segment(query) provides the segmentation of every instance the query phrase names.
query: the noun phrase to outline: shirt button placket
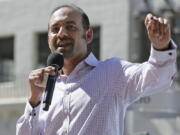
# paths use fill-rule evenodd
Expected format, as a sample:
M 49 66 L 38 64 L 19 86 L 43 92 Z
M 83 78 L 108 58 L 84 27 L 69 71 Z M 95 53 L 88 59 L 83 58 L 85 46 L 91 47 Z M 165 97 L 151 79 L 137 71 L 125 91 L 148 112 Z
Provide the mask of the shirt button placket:
M 67 135 L 68 133 L 66 128 L 64 128 L 62 134 L 63 135 Z
M 65 91 L 64 96 L 64 100 L 62 101 L 64 101 L 63 105 L 64 111 L 64 115 L 65 113 L 66 117 L 64 121 L 63 135 L 68 135 L 68 132 L 70 120 L 70 116 L 69 112 L 70 108 L 69 103 L 70 105 L 70 96 L 69 91 Z

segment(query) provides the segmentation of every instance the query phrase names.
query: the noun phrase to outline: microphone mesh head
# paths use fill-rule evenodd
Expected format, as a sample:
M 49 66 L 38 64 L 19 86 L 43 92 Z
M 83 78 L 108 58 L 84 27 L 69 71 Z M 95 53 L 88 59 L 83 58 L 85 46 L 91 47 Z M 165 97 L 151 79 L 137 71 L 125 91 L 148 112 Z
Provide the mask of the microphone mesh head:
M 49 54 L 48 58 L 47 59 L 47 66 L 57 66 L 59 71 L 63 66 L 64 62 L 64 60 L 63 56 L 59 53 L 56 52 L 54 53 Z

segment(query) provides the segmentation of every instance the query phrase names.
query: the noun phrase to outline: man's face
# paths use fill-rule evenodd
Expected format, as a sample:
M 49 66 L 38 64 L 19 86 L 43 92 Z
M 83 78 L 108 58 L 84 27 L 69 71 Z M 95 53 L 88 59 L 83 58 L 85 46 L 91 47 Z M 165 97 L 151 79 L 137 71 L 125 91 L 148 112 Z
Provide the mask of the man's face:
M 83 28 L 82 22 L 82 18 L 79 12 L 71 8 L 65 7 L 62 8 L 53 13 L 52 17 L 50 18 L 49 25 L 48 39 L 49 45 L 51 52 L 59 52 L 63 55 L 65 59 L 72 58 L 84 57 L 87 53 L 87 46 L 85 38 L 86 38 L 86 33 Z

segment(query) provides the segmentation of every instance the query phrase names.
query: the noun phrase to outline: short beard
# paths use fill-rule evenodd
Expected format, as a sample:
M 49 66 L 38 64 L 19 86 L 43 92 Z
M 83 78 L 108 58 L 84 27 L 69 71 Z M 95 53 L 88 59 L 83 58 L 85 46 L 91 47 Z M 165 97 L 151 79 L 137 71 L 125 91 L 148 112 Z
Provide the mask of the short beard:
M 86 40 L 86 33 L 84 32 L 82 36 L 83 39 Z
M 90 44 L 87 44 L 87 52 L 88 54 L 92 52 L 92 48 Z M 86 37 L 86 33 L 84 32 L 82 36 L 82 37 L 85 41 L 87 38 Z

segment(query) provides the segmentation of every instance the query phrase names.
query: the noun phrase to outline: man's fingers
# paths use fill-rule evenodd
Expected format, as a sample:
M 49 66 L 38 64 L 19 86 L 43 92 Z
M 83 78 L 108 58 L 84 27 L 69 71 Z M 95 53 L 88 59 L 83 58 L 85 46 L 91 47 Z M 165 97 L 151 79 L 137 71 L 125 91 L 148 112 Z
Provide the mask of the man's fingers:
M 146 16 L 145 21 L 145 25 L 147 26 L 149 22 L 153 17 L 154 16 L 150 13 Z
M 157 26 L 158 18 L 157 17 L 152 15 L 152 14 L 149 13 L 146 17 L 145 20 L 145 24 L 148 31 L 152 33 L 153 31 L 153 33 L 157 33 L 157 29 L 159 29 L 159 26 Z
M 163 19 L 165 20 L 163 21 L 165 25 L 169 25 L 168 20 L 167 19 Z
M 42 82 L 42 78 L 38 75 L 32 75 L 34 76 L 30 76 L 29 79 L 32 83 L 37 82 L 39 83 Z
M 164 26 L 165 28 L 164 29 L 164 33 L 166 33 L 170 34 L 170 24 L 168 24 Z
M 55 67 L 49 66 L 44 69 L 44 73 L 48 73 L 50 75 L 55 75 Z
M 151 15 L 153 14 L 148 14 L 145 20 L 145 24 L 147 28 L 148 32 L 148 33 L 152 33 L 155 37 L 159 37 L 160 38 L 170 30 L 166 28 L 168 27 L 169 28 L 168 20 L 166 19 L 161 18 L 163 17 L 158 17 Z
M 53 75 L 55 75 L 55 68 L 51 66 L 48 66 L 48 67 L 35 70 L 34 70 L 29 74 L 29 78 L 30 82 L 34 82 L 32 83 L 36 82 L 40 82 L 39 83 L 43 81 L 44 77 L 44 74 Z
M 161 17 L 158 18 L 159 23 L 164 24 L 164 19 Z
M 29 81 L 33 83 L 36 82 L 41 82 L 43 79 L 43 69 L 38 69 L 40 70 L 35 70 L 30 73 L 29 77 Z
M 153 14 L 148 14 L 145 19 L 145 23 L 150 41 L 153 43 L 155 49 L 156 48 L 161 49 L 167 47 L 165 46 L 169 43 L 170 37 L 170 25 L 167 19 L 165 19 L 161 17 L 157 17 L 152 15 Z
M 163 24 L 164 22 L 164 33 L 168 33 L 169 35 L 170 31 L 170 25 L 167 19 L 164 19 Z
M 158 33 L 159 33 L 160 38 L 162 38 L 162 36 L 164 33 L 164 22 L 163 18 L 159 17 L 158 19 L 159 29 Z

